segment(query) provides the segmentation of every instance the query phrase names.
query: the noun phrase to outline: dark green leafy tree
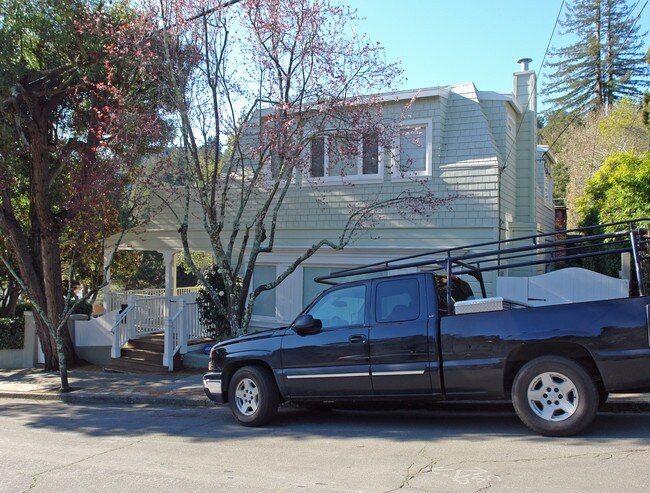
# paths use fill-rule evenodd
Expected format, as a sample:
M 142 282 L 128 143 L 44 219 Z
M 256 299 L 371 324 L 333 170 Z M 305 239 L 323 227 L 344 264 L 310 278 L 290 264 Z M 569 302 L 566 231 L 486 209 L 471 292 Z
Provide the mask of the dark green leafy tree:
M 645 126 L 650 130 L 650 91 L 646 90 L 643 94 L 642 102 L 641 106 L 642 110 L 642 120 Z M 650 66 L 650 49 L 648 49 L 646 53 L 646 64 Z
M 14 317 L 22 289 L 17 281 L 7 268 L 0 262 L 0 318 Z M 8 248 L 5 238 L 0 237 L 0 249 L 4 257 L 13 265 L 16 265 L 12 253 Z
M 189 263 L 182 255 L 178 262 L 176 275 L 177 275 L 176 285 L 179 287 L 185 287 L 196 286 L 198 282 L 197 276 L 193 272 Z M 191 251 L 191 257 L 192 261 L 195 266 L 203 271 L 210 269 L 213 264 L 212 256 L 206 252 L 196 251 Z
M 7 239 L 16 261 L 15 269 L 3 254 L 0 258 L 32 301 L 46 370 L 60 370 L 62 391 L 68 391 L 67 365 L 75 362 L 74 349 L 67 330 L 66 320 L 75 308 L 71 290 L 63 287 L 63 260 L 68 242 L 68 278 L 72 281 L 79 256 L 84 253 L 82 239 L 95 229 L 107 225 L 97 217 L 119 203 L 132 177 L 137 173 L 137 157 L 152 147 L 158 148 L 165 137 L 157 109 L 160 100 L 150 76 L 159 66 L 151 38 L 150 16 L 134 11 L 126 1 L 107 4 L 96 0 L 0 0 L 0 231 Z
M 648 151 L 650 143 L 648 131 L 641 121 L 638 104 L 627 99 L 622 99 L 606 112 L 604 108 L 581 116 L 578 120 L 567 129 L 563 136 L 563 145 L 555 151 L 556 158 L 565 168 L 568 180 L 564 197 L 568 208 L 568 218 L 570 226 L 576 226 L 581 222 L 576 205 L 576 199 L 584 194 L 586 183 L 601 167 L 610 156 L 620 153 L 638 154 Z
M 538 143 L 550 146 L 553 152 L 557 157 L 565 147 L 569 135 L 565 132 L 574 124 L 581 125 L 571 114 L 564 110 L 558 110 L 546 114 L 538 118 Z M 566 163 L 559 159 L 552 163 L 553 193 L 554 199 L 564 200 L 566 196 L 569 179 L 569 175 Z
M 601 107 L 611 107 L 616 101 L 625 96 L 638 98 L 645 88 L 648 73 L 643 48 L 644 35 L 641 31 L 635 10 L 639 2 L 630 4 L 624 0 L 573 0 L 568 5 L 565 17 L 561 23 L 563 34 L 578 37 L 577 41 L 570 45 L 555 49 L 551 53 L 552 62 L 547 65 L 551 72 L 542 92 L 554 110 L 563 109 L 571 113 L 588 111 Z
M 622 221 L 632 218 L 650 217 L 650 153 L 646 152 L 642 154 L 622 153 L 615 154 L 608 158 L 594 175 L 587 182 L 584 193 L 577 201 L 578 210 L 581 216 L 583 225 L 591 225 Z
M 617 153 L 608 158 L 594 175 L 587 181 L 584 194 L 577 199 L 577 208 L 581 218 L 581 226 L 589 226 L 607 223 L 624 221 L 635 218 L 650 218 L 650 151 L 641 154 L 627 153 Z M 587 267 L 615 277 L 621 268 L 620 255 L 590 259 Z M 615 232 L 619 227 L 608 227 L 608 232 Z M 650 268 L 650 263 L 646 260 L 644 264 L 644 270 Z M 650 223 L 642 225 L 648 227 Z
M 165 271 L 163 257 L 161 253 L 152 251 L 120 251 L 115 254 L 113 263 L 111 267 L 111 284 L 125 290 L 135 290 L 157 288 L 164 286 L 165 278 Z

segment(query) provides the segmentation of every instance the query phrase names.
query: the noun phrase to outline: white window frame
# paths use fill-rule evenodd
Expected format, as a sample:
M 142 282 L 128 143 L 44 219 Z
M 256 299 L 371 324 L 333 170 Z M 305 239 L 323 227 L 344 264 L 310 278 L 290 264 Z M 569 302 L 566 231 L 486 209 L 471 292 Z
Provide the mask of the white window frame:
M 251 315 L 251 320 L 259 322 L 275 322 L 277 319 L 277 293 L 275 290 L 277 287 L 272 290 L 263 292 L 266 293 L 273 293 L 274 301 L 273 307 L 274 311 L 274 316 L 264 315 L 258 315 L 253 312 Z M 277 278 L 277 265 L 269 263 L 256 263 L 254 267 L 266 267 L 273 268 L 275 277 Z M 253 272 L 253 276 L 249 291 L 249 294 L 254 290 L 257 284 L 255 280 L 255 272 Z
M 295 185 L 296 181 L 296 177 L 300 175 L 297 173 L 297 169 L 294 167 L 286 178 L 281 179 L 273 176 L 273 155 L 270 151 L 264 163 L 262 168 L 261 173 L 262 184 L 267 187 L 271 187 L 275 185 L 276 181 L 280 183 L 280 186 L 284 186 L 288 181 Z
M 311 142 L 309 149 L 309 166 L 306 175 L 306 181 L 319 185 L 335 185 L 352 182 L 359 183 L 380 183 L 384 181 L 383 156 L 385 150 L 383 146 L 377 143 L 377 174 L 363 174 L 363 136 L 359 134 L 358 144 L 357 163 L 357 173 L 344 176 L 337 175 L 333 176 L 329 176 L 329 156 L 328 147 L 330 138 L 339 135 L 344 132 L 323 132 L 312 136 L 312 138 L 324 137 L 323 177 L 316 177 L 311 175 L 312 158 L 311 151 Z M 354 134 L 359 132 L 350 132 Z
M 421 119 L 412 119 L 401 122 L 397 127 L 397 132 L 394 141 L 392 153 L 392 181 L 406 181 L 415 178 L 426 178 L 431 177 L 433 166 L 433 149 L 432 136 L 433 118 L 423 118 Z M 400 145 L 402 129 L 407 128 L 414 128 L 417 127 L 425 127 L 424 135 L 426 140 L 425 145 L 425 170 L 401 171 L 399 162 L 401 151 Z

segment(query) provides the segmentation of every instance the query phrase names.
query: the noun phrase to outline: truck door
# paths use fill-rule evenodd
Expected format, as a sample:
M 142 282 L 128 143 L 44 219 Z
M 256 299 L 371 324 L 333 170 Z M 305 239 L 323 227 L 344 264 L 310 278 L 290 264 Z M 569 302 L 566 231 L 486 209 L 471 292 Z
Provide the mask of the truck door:
M 290 396 L 295 397 L 370 395 L 372 391 L 370 377 L 368 339 L 367 308 L 367 295 L 368 287 L 364 284 L 354 284 L 328 291 L 304 313 L 312 316 L 320 326 L 309 332 L 297 332 L 290 328 L 283 337 L 282 348 L 282 362 L 284 383 Z
M 373 281 L 373 301 L 371 310 L 370 343 L 370 362 L 373 391 L 375 395 L 408 394 L 440 394 L 440 387 L 435 332 L 435 316 L 431 321 L 431 330 L 430 326 L 427 296 L 426 276 L 414 275 L 390 279 Z

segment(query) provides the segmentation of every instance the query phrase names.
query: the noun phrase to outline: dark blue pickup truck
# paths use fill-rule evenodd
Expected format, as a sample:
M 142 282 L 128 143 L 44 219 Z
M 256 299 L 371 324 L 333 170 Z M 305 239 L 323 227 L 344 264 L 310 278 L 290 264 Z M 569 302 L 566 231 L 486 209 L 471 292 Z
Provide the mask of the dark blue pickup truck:
M 480 269 L 466 246 L 461 256 L 439 256 L 441 252 L 344 271 L 321 279 L 324 283 L 410 267 L 412 273 L 341 282 L 321 294 L 289 327 L 260 332 L 216 344 L 211 351 L 209 372 L 204 375 L 204 387 L 209 399 L 228 403 L 236 419 L 245 426 L 263 425 L 273 418 L 281 401 L 324 402 L 397 400 L 404 402 L 435 400 L 477 400 L 511 398 L 517 414 L 528 427 L 544 435 L 563 436 L 578 433 L 592 422 L 598 409 L 611 392 L 650 392 L 650 297 L 646 294 L 642 267 L 647 263 L 648 242 L 646 229 L 621 232 L 607 242 L 609 254 L 630 253 L 634 258 L 632 296 L 539 306 L 486 297 L 483 276 L 492 268 L 483 251 Z M 567 240 L 534 243 L 528 250 L 520 246 L 492 253 L 494 271 L 538 263 L 530 257 L 530 248 L 538 251 L 542 243 L 546 260 L 562 246 L 562 263 L 593 255 L 582 246 L 574 251 L 566 249 Z M 472 287 L 462 278 L 469 275 L 483 296 L 474 300 Z M 522 262 L 522 252 L 529 252 Z

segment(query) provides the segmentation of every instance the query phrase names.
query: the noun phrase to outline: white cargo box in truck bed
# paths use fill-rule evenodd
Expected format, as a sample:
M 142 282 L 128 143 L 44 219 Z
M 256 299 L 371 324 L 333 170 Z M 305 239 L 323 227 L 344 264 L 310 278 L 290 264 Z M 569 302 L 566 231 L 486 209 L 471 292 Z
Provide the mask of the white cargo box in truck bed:
M 618 279 L 580 268 L 567 268 L 532 277 L 497 277 L 497 295 L 507 300 L 531 306 L 551 305 L 621 298 L 629 297 L 629 281 L 624 279 Z

